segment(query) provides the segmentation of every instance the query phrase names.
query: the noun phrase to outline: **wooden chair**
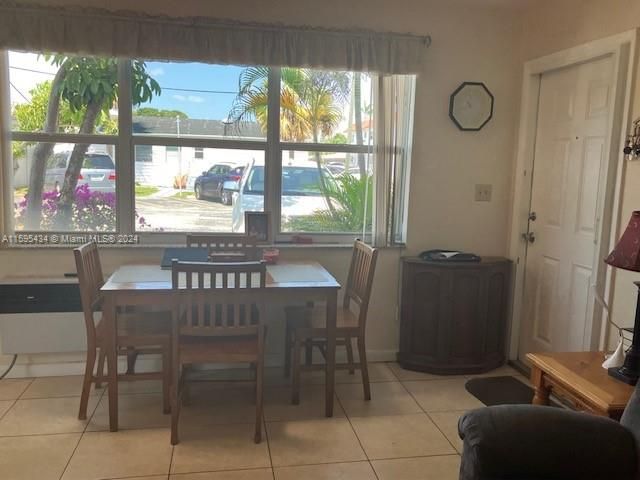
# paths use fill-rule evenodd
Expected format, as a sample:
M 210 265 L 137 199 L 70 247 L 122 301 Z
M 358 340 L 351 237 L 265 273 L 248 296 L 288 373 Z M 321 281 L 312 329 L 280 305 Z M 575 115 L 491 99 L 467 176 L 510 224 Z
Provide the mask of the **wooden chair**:
M 248 235 L 220 235 L 198 234 L 187 234 L 187 247 L 205 247 L 209 249 L 210 260 L 215 262 L 259 261 L 257 237 Z
M 338 308 L 337 317 L 337 345 L 344 345 L 347 353 L 347 364 L 336 364 L 336 368 L 347 369 L 353 374 L 355 368 L 361 369 L 365 400 L 371 399 L 365 343 L 365 332 L 367 313 L 377 259 L 378 251 L 359 240 L 355 240 L 342 308 Z M 289 374 L 293 362 L 292 381 L 292 403 L 299 404 L 300 378 L 301 371 L 325 369 L 325 364 L 312 364 L 311 352 L 315 345 L 326 358 L 326 311 L 325 307 L 285 307 L 286 317 L 285 362 L 285 374 Z M 352 341 L 355 337 L 359 354 L 359 361 L 354 363 Z M 306 364 L 301 366 L 300 357 L 302 347 L 306 348 Z M 354 305 L 359 309 L 355 314 L 351 309 Z
M 175 299 L 172 326 L 172 377 L 171 400 L 172 421 L 171 426 L 171 445 L 178 444 L 178 427 L 181 399 L 186 381 L 185 368 L 194 364 L 213 363 L 246 363 L 255 365 L 256 379 L 256 405 L 255 442 L 260 443 L 263 412 L 263 387 L 264 349 L 266 330 L 263 321 L 265 316 L 263 295 L 266 279 L 266 267 L 264 262 L 217 263 L 181 262 L 174 260 L 172 264 L 172 286 Z
M 117 355 L 126 355 L 128 362 L 127 373 L 118 375 L 118 380 L 132 381 L 137 380 L 163 379 L 164 404 L 163 408 L 165 413 L 169 413 L 170 373 L 170 316 L 161 312 L 144 312 L 128 313 L 118 313 L 117 324 Z M 101 309 L 103 299 L 100 290 L 104 283 L 103 274 L 97 244 L 92 242 L 73 250 L 78 276 L 87 337 L 87 355 L 78 418 L 86 419 L 88 401 L 92 382 L 98 387 L 105 379 L 104 373 L 106 341 L 103 318 L 96 320 L 93 315 Z M 161 354 L 164 371 L 148 373 L 134 373 L 135 358 L 139 354 Z M 97 371 L 94 376 L 94 368 L 97 356 L 99 356 Z

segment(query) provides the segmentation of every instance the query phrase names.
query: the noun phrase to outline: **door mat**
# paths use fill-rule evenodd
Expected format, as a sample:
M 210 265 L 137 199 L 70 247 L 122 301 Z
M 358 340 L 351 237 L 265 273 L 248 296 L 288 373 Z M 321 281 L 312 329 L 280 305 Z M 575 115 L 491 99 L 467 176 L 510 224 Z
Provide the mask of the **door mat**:
M 534 389 L 512 376 L 499 376 L 497 377 L 481 377 L 468 380 L 465 385 L 466 390 L 487 406 L 514 404 L 531 404 L 534 394 Z

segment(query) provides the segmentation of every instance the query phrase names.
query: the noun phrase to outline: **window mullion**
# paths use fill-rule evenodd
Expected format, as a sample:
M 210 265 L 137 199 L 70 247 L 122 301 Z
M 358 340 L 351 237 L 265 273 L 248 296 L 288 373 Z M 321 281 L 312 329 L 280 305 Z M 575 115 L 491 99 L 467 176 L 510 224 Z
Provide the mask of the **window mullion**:
M 280 124 L 280 103 L 281 73 L 280 68 L 273 67 L 269 69 L 268 84 L 268 110 L 267 133 L 267 144 L 265 160 L 265 204 L 264 212 L 271 212 L 271 231 L 274 232 L 273 236 L 277 236 L 280 232 L 281 220 L 280 221 L 281 200 L 281 167 Z
M 2 209 L 0 212 L 0 231 L 6 234 L 13 233 L 14 229 L 13 220 L 13 193 L 12 168 L 11 141 L 9 132 L 11 123 L 10 113 L 9 74 L 9 64 L 7 51 L 0 49 L 0 188 L 1 195 L 0 202 Z
M 135 232 L 134 168 L 134 159 L 132 135 L 132 83 L 131 60 L 121 58 L 118 62 L 118 142 L 116 148 L 116 169 L 117 179 L 116 183 L 117 213 L 117 232 L 124 234 L 131 234 Z

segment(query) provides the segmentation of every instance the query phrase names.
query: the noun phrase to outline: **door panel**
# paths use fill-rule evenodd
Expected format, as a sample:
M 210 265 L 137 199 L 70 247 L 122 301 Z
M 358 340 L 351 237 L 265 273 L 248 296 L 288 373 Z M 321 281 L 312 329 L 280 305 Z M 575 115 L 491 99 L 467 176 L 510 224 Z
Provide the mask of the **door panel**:
M 529 232 L 535 235 L 535 243 L 528 243 L 525 267 L 524 303 L 519 356 L 522 361 L 526 353 L 534 351 L 573 351 L 587 349 L 595 307 L 591 287 L 599 222 L 597 215 L 600 196 L 601 175 L 605 166 L 605 153 L 608 149 L 609 121 L 614 73 L 613 57 L 609 56 L 594 61 L 543 74 L 541 79 L 532 186 L 531 209 L 537 217 L 529 222 Z

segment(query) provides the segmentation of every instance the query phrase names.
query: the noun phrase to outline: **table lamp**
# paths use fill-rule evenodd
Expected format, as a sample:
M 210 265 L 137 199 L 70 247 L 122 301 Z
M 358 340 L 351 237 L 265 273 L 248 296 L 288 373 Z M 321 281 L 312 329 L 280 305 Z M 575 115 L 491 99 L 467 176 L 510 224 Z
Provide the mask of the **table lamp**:
M 627 227 L 623 235 L 614 249 L 605 260 L 606 263 L 614 267 L 636 272 L 640 272 L 640 211 L 634 211 Z M 640 375 L 640 291 L 637 304 L 632 343 L 626 354 L 624 363 L 621 367 L 617 367 L 608 369 L 609 375 L 628 384 L 632 385 L 636 384 Z M 634 282 L 636 286 L 640 289 L 640 282 Z

